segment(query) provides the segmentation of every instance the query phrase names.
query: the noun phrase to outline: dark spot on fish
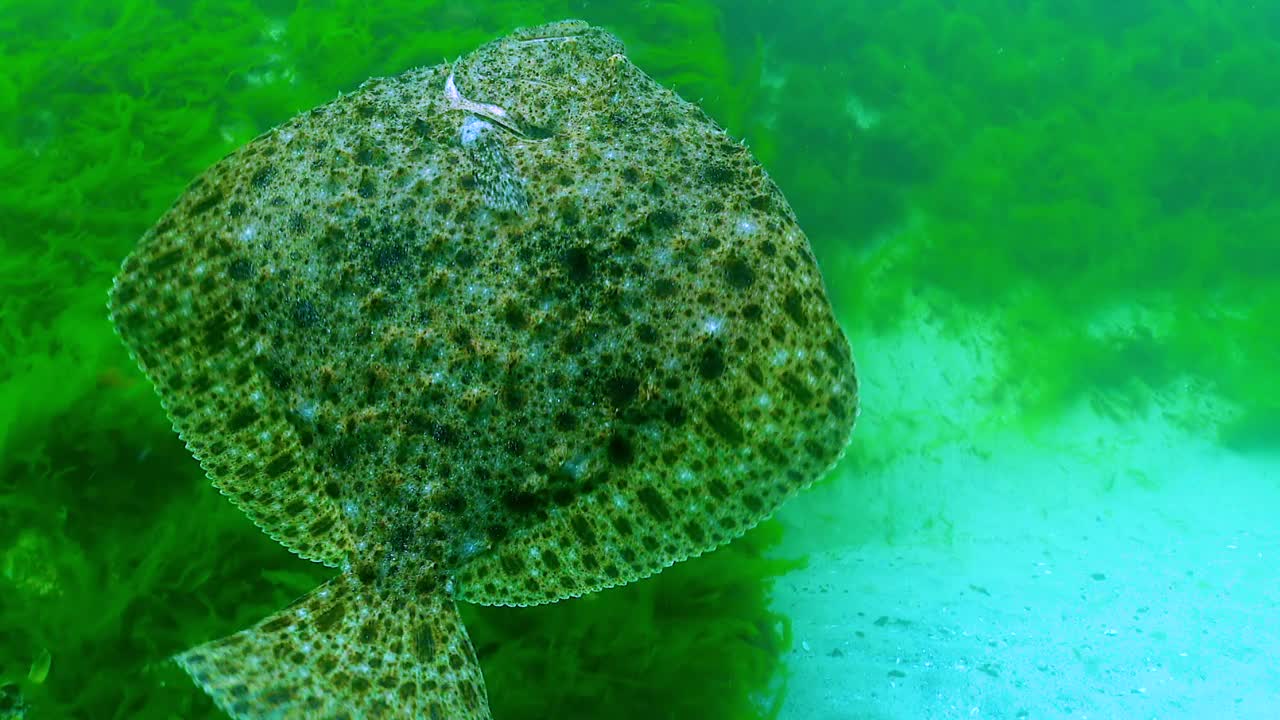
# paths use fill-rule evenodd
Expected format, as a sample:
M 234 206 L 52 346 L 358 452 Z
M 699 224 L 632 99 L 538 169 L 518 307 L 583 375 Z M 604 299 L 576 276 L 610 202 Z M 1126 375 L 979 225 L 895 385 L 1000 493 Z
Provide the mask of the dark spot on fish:
M 536 494 L 522 491 L 511 491 L 502 495 L 501 501 L 504 507 L 513 512 L 519 514 L 528 514 L 544 506 L 543 503 Z
M 700 546 L 705 543 L 706 537 L 704 528 L 695 521 L 689 521 L 684 526 L 685 532 L 694 542 Z
M 191 208 L 191 214 L 196 215 L 201 215 L 207 212 L 214 207 L 221 203 L 224 197 L 221 191 L 215 189 L 215 191 L 197 202 Z
M 676 291 L 676 285 L 671 279 L 664 277 L 656 279 L 653 283 L 653 290 L 656 297 L 660 299 L 668 298 L 674 295 Z
M 802 301 L 798 293 L 794 289 L 785 296 L 783 304 L 783 308 L 786 313 L 797 325 L 804 326 L 806 322 L 806 318 Z
M 652 235 L 657 235 L 673 229 L 678 223 L 679 219 L 675 212 L 668 209 L 664 208 L 651 212 L 647 217 L 645 227 L 648 232 Z
M 591 254 L 589 248 L 575 247 L 566 250 L 563 256 L 563 260 L 567 276 L 570 281 L 580 284 L 591 280 L 593 270 Z
M 741 290 L 747 289 L 754 283 L 755 273 L 743 258 L 734 256 L 725 263 L 725 278 L 730 287 Z
M 582 542 L 587 545 L 592 545 L 596 543 L 596 535 L 589 522 L 582 515 L 574 515 L 570 521 L 571 526 L 575 533 Z
M 344 602 L 336 602 L 316 615 L 315 616 L 315 626 L 321 632 L 327 632 L 344 618 L 346 610 Z
M 237 258 L 230 263 L 228 267 L 228 275 L 233 279 L 239 281 L 247 280 L 253 277 L 254 271 L 254 265 L 249 261 L 242 258 Z
M 620 433 L 616 433 L 610 437 L 607 448 L 607 454 L 609 459 L 613 464 L 623 466 L 630 465 L 635 459 L 634 449 L 630 440 L 624 435 Z
M 273 633 L 282 630 L 286 628 L 294 623 L 294 618 L 289 615 L 282 615 L 268 621 L 259 627 L 259 630 L 266 633 Z
M 251 186 L 258 190 L 264 190 L 275 176 L 275 169 L 271 166 L 264 166 L 253 173 L 250 180 Z
M 813 393 L 808 386 L 791 372 L 787 371 L 779 374 L 779 381 L 783 388 L 798 401 L 803 404 L 807 404 L 811 402 L 813 398 Z
M 725 368 L 725 362 L 723 354 L 718 347 L 713 344 L 707 346 L 704 350 L 698 364 L 699 374 L 704 380 L 716 380 L 724 374 Z
M 242 431 L 257 421 L 259 417 L 259 413 L 253 405 L 244 405 L 231 415 L 226 426 L 226 432 L 233 433 Z
M 427 429 L 427 434 L 438 443 L 443 446 L 453 446 L 457 440 L 457 434 L 453 427 L 448 424 L 439 422 L 431 422 Z
M 717 186 L 730 184 L 735 180 L 737 173 L 731 166 L 724 164 L 712 164 L 703 168 L 701 176 L 704 182 L 708 184 Z
M 615 407 L 622 407 L 631 403 L 638 393 L 639 383 L 634 377 L 624 376 L 616 376 L 606 382 L 606 394 L 611 404 Z
M 440 507 L 445 511 L 456 516 L 466 510 L 468 504 L 465 496 L 461 493 L 457 491 L 448 491 L 440 498 Z
M 718 405 L 712 407 L 705 417 L 708 424 L 714 432 L 727 442 L 736 445 L 743 444 L 745 436 L 739 423 L 726 411 Z
M 276 478 L 295 467 L 296 461 L 292 455 L 286 453 L 278 456 L 269 463 L 264 469 L 264 474 L 270 478 Z
M 150 273 L 157 274 L 172 267 L 182 260 L 183 255 L 181 248 L 176 247 L 167 250 L 162 253 L 157 255 L 148 262 L 147 268 Z
M 321 315 L 314 303 L 305 299 L 295 302 L 292 309 L 291 316 L 296 325 L 303 328 L 314 326 L 321 320 Z
M 647 485 L 640 488 L 636 493 L 637 498 L 648 513 L 658 520 L 664 522 L 670 520 L 671 516 L 670 510 L 665 501 L 657 491 L 652 487 Z

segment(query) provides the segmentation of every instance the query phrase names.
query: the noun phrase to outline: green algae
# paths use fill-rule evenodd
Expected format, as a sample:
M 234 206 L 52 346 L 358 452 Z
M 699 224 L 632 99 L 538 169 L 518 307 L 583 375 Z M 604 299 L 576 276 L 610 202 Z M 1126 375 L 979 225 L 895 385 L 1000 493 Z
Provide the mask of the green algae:
M 847 291 L 835 280 L 836 299 L 845 300 L 854 331 L 912 323 L 901 298 L 924 294 L 940 312 L 966 315 L 977 309 L 997 318 L 1007 344 L 1007 375 L 1030 417 L 1053 417 L 1090 395 L 1116 396 L 1133 413 L 1189 375 L 1207 380 L 1230 400 L 1248 407 L 1275 406 L 1280 393 L 1274 374 L 1259 372 L 1276 353 L 1273 313 L 1279 296 L 1280 248 L 1273 236 L 1280 182 L 1280 102 L 1263 88 L 1280 80 L 1267 56 L 1278 48 L 1263 9 L 1241 5 L 1148 6 L 1120 14 L 1112 3 L 1032 4 L 988 1 L 953 7 L 928 0 L 899 3 L 853 2 L 831 7 L 805 34 L 789 34 L 788 57 L 825 56 L 820 72 L 797 60 L 789 131 L 780 133 L 778 157 L 805 157 L 806 163 L 778 162 L 775 171 L 820 249 L 854 277 L 875 272 L 876 281 Z M 1090 334 L 1088 326 L 1123 306 L 1165 313 L 1172 320 L 1148 338 L 1126 340 Z M 852 121 L 861 107 L 874 110 L 875 124 L 829 121 L 843 109 Z M 853 94 L 855 107 L 829 92 L 833 81 Z

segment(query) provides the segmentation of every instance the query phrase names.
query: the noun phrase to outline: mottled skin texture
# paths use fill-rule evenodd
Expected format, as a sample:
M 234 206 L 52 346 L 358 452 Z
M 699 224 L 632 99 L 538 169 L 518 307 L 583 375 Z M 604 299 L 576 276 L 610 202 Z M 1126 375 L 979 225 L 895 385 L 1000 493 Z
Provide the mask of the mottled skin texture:
M 126 261 L 111 296 L 111 313 L 121 335 L 156 386 L 176 427 L 218 487 L 272 536 L 303 557 L 341 568 L 341 576 L 256 627 L 177 658 L 225 710 L 236 718 L 483 718 L 489 716 L 480 672 L 452 602 L 527 604 L 557 600 L 644 577 L 738 536 L 835 463 L 846 443 L 857 412 L 856 379 L 846 339 L 834 320 L 812 253 L 785 199 L 748 152 L 695 107 L 655 83 L 629 62 L 615 37 L 581 23 L 565 22 L 515 32 L 451 64 L 369 81 L 356 92 L 291 120 L 232 154 L 196 180 Z

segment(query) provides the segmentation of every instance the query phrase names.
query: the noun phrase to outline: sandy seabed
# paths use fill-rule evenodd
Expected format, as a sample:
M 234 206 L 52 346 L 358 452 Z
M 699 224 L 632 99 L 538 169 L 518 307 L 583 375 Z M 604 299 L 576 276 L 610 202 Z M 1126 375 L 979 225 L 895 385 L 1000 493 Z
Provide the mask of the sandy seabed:
M 907 720 L 941 718 L 1280 719 L 1280 457 L 1238 455 L 1221 448 L 1186 423 L 1188 396 L 1157 401 L 1136 418 L 1121 419 L 1090 402 L 1033 437 L 999 429 L 966 394 L 979 348 L 938 346 L 924 353 L 898 348 L 881 361 L 888 377 L 913 376 L 921 385 L 905 391 L 881 386 L 885 425 L 943 413 L 942 432 L 920 432 L 920 446 L 907 445 L 861 476 L 855 462 L 778 513 L 789 529 L 785 553 L 809 555 L 809 566 L 777 581 L 774 607 L 791 618 L 795 642 L 787 657 L 789 676 L 782 720 Z M 854 442 L 885 440 L 866 413 Z

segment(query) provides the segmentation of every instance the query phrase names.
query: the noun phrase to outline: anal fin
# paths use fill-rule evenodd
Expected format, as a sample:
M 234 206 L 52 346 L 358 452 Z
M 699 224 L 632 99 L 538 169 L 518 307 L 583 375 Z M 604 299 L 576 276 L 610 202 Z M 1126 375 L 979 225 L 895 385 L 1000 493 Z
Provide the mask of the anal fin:
M 330 581 L 277 614 L 242 632 L 194 648 L 174 658 L 226 713 L 237 720 L 491 720 L 483 680 L 475 654 L 452 599 L 441 593 L 419 596 L 393 595 L 366 587 L 348 575 Z

